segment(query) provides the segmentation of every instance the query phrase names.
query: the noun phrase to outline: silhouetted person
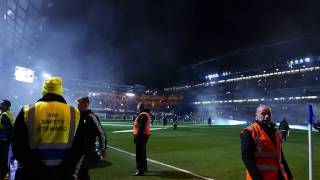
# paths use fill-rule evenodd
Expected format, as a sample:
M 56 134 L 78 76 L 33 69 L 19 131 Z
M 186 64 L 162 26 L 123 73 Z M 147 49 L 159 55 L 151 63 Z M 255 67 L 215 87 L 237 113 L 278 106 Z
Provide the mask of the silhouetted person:
M 147 160 L 146 145 L 151 134 L 150 126 L 151 124 L 151 119 L 150 110 L 147 109 L 143 103 L 139 103 L 137 106 L 137 112 L 138 110 L 137 116 L 134 122 L 134 133 L 133 131 L 134 138 L 134 142 L 136 146 L 136 163 L 137 169 L 133 176 L 140 176 L 144 175 L 144 172 L 146 172 L 148 168 L 147 165 Z
M 289 125 L 286 119 L 287 118 L 282 118 L 284 119 L 280 122 L 279 129 L 280 131 L 282 136 L 282 140 L 285 141 L 287 140 L 289 129 L 290 131 Z
M 320 121 L 317 121 L 317 123 L 315 123 L 314 128 L 318 130 L 320 134 Z
M 177 115 L 174 115 L 173 120 L 173 129 L 177 129 L 178 124 L 178 120 Z
M 167 118 L 165 114 L 162 119 L 163 123 L 162 121 L 163 125 L 164 126 L 162 127 L 167 126 Z
M 211 127 L 212 125 L 212 121 L 211 116 L 209 116 L 207 121 L 208 125 L 208 127 Z
M 0 111 L 1 109 L 0 118 L 0 179 L 2 179 L 7 175 L 8 171 L 8 156 L 10 143 L 13 131 L 14 118 L 12 113 L 10 110 L 11 105 L 10 101 L 6 100 L 2 100 L 0 103 Z

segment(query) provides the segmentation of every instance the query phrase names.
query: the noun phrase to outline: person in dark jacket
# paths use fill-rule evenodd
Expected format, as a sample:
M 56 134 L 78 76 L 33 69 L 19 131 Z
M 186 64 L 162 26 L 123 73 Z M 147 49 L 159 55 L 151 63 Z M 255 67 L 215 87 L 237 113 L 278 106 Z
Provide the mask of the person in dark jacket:
M 107 154 L 107 141 L 105 132 L 102 126 L 101 125 L 99 118 L 89 109 L 90 102 L 88 97 L 84 96 L 77 99 L 76 101 L 78 105 L 78 108 L 81 113 L 81 117 L 83 118 L 85 125 L 85 132 L 87 140 L 87 144 L 88 146 L 87 148 L 85 160 L 80 172 L 82 179 L 86 179 L 86 180 L 90 179 L 89 177 L 88 168 L 89 168 L 91 164 L 97 163 L 101 158 L 105 158 Z M 99 146 L 97 149 L 96 144 L 96 139 L 98 137 L 99 142 Z
M 285 141 L 286 141 L 289 133 L 290 127 L 289 129 L 289 125 L 286 119 L 287 118 L 282 118 L 284 119 L 280 122 L 279 129 L 280 131 L 282 136 L 282 140 Z
M 80 113 L 77 109 L 67 105 L 66 101 L 62 96 L 62 82 L 61 78 L 56 77 L 52 78 L 46 79 L 42 90 L 43 97 L 36 102 L 34 109 L 31 105 L 23 107 L 18 115 L 15 123 L 12 141 L 13 153 L 19 163 L 19 167 L 16 174 L 16 179 L 23 180 L 70 180 L 77 179 L 80 167 L 84 158 L 86 142 L 83 119 L 80 117 Z M 31 139 L 29 136 L 37 127 L 27 126 L 25 117 L 29 122 L 32 118 L 35 124 L 42 123 L 37 130 L 44 132 L 51 132 L 45 134 L 50 136 L 65 131 L 69 131 L 70 134 L 67 143 L 71 145 L 67 148 L 60 149 L 59 145 L 54 145 L 60 150 L 52 149 L 46 149 L 40 148 L 34 149 L 34 143 L 41 143 L 41 145 L 37 145 L 38 148 L 44 145 L 51 147 L 55 144 L 50 141 L 46 144 L 42 143 L 46 137 L 40 137 L 39 141 L 33 141 L 37 137 L 33 135 Z M 59 119 L 41 120 L 36 116 L 47 117 L 59 117 L 64 118 L 69 116 L 52 113 L 53 111 L 60 112 L 59 110 L 47 108 L 51 106 L 60 107 L 69 107 L 69 110 L 65 109 L 66 113 L 70 112 L 70 119 L 61 120 Z M 43 112 L 41 107 L 46 108 L 48 114 L 36 113 L 34 117 L 30 117 L 30 113 L 25 113 L 27 108 L 28 107 L 30 108 L 28 112 L 33 108 L 34 112 L 39 111 Z M 63 158 L 59 161 L 51 160 L 42 160 L 49 157 L 53 159 L 58 158 Z M 73 120 L 75 120 L 75 125 L 76 129 L 72 128 Z M 70 140 L 70 135 L 74 134 L 72 142 Z M 63 152 L 62 157 L 58 152 Z M 64 126 L 64 124 L 70 124 L 70 126 Z M 54 126 L 59 123 L 60 126 Z M 30 138 L 33 142 L 30 143 Z M 70 133 L 70 132 L 75 131 L 74 133 Z
M 0 103 L 0 111 L 1 109 L 0 118 L 0 179 L 2 179 L 7 175 L 8 171 L 8 157 L 10 142 L 12 136 L 13 128 L 13 116 L 10 110 L 11 103 L 7 100 L 2 100 Z
M 314 128 L 318 130 L 320 134 L 320 121 L 316 121 L 318 122 L 314 123 Z
M 163 127 L 167 126 L 167 122 L 168 120 L 166 115 L 163 115 L 162 121 L 163 125 Z
M 241 136 L 241 147 L 242 159 L 246 167 L 247 171 L 250 175 L 253 180 L 264 180 L 264 178 L 261 173 L 261 172 L 256 163 L 255 159 L 256 145 L 253 138 L 251 132 L 247 129 L 245 129 L 241 132 L 243 132 Z M 275 147 L 276 145 L 276 139 L 275 135 L 277 130 L 275 127 L 275 124 L 271 122 L 271 108 L 265 105 L 260 105 L 257 109 L 256 115 L 256 119 L 254 123 L 257 123 L 267 135 L 272 142 Z M 283 165 L 284 169 L 285 172 L 289 180 L 293 180 L 294 179 L 292 174 L 290 170 L 284 155 L 282 151 L 281 152 L 281 164 Z M 280 171 L 280 167 L 278 175 L 279 173 L 278 179 L 271 179 L 274 180 L 285 180 L 285 179 Z
M 212 120 L 210 115 L 207 120 L 208 126 L 208 127 L 212 127 Z
M 101 157 L 97 157 L 99 153 L 104 159 L 106 157 L 107 153 L 107 141 L 106 134 L 101 124 L 99 119 L 89 108 L 89 106 L 90 102 L 88 97 L 81 97 L 77 99 L 78 107 L 84 120 L 85 124 L 85 128 L 88 145 L 88 150 L 89 161 L 93 162 L 97 162 L 97 160 Z M 98 154 L 96 152 L 96 140 L 97 136 L 99 141 L 99 146 L 98 150 L 99 150 Z
M 173 129 L 175 129 L 176 131 L 178 124 L 178 119 L 177 115 L 174 115 L 172 121 L 173 119 Z
M 136 118 L 134 122 L 134 133 L 133 131 L 134 137 L 134 142 L 136 146 L 136 163 L 137 169 L 134 174 L 131 175 L 135 176 L 142 176 L 148 169 L 147 164 L 147 160 L 146 145 L 151 134 L 150 127 L 151 123 L 151 119 L 150 110 L 147 109 L 143 103 L 139 103 L 137 107 L 138 112 Z

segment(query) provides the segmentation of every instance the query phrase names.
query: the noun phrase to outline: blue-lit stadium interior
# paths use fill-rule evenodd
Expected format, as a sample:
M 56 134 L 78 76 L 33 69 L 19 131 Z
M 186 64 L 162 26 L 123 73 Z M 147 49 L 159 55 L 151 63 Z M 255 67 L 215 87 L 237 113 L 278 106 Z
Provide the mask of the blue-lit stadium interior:
M 43 53 L 37 53 L 41 45 L 48 46 L 44 48 L 55 48 L 59 46 L 56 42 L 49 46 L 42 37 L 47 34 L 48 19 L 44 12 L 56 9 L 54 1 L 35 0 L 31 1 L 21 0 L 5 0 L 0 3 L 0 12 L 3 16 L 0 21 L 2 29 L 1 37 L 3 41 L 2 59 L 0 63 L 1 73 L 0 80 L 9 83 L 1 89 L 1 96 L 10 98 L 15 106 L 13 110 L 16 114 L 22 106 L 39 98 L 40 94 L 37 89 L 41 88 L 42 82 L 45 77 L 59 75 L 64 79 L 64 88 L 66 99 L 73 105 L 76 98 L 82 95 L 90 95 L 92 103 L 92 108 L 106 117 L 122 117 L 126 114 L 131 115 L 135 113 L 136 102 L 144 100 L 153 108 L 154 113 L 158 118 L 167 113 L 179 115 L 180 119 L 197 122 L 203 122 L 210 115 L 218 119 L 231 119 L 251 122 L 255 108 L 259 103 L 266 103 L 274 107 L 274 116 L 276 121 L 280 121 L 283 117 L 287 117 L 290 123 L 297 124 L 305 124 L 305 107 L 307 103 L 318 103 L 320 99 L 318 86 L 320 69 L 319 56 L 302 56 L 278 61 L 277 65 L 270 65 L 259 67 L 254 66 L 238 69 L 233 67 L 229 69 L 221 69 L 217 72 L 204 74 L 207 70 L 196 74 L 202 78 L 195 79 L 186 85 L 177 82 L 175 86 L 162 88 L 151 88 L 141 85 L 127 85 L 119 83 L 107 82 L 114 77 L 110 77 L 107 81 L 97 79 L 92 81 L 95 77 L 94 73 L 90 75 L 91 79 L 82 74 L 83 70 L 79 69 L 74 57 L 68 52 L 64 58 L 48 53 L 42 48 Z M 29 76 L 29 82 L 22 82 L 14 76 L 20 66 L 31 69 L 31 74 L 19 74 L 23 77 Z M 61 49 L 52 52 L 65 52 Z M 68 62 L 64 61 L 65 58 L 71 58 Z M 77 65 L 76 69 L 69 68 Z M 132 97 L 126 94 L 133 93 Z M 96 72 L 102 75 L 106 74 Z
M 286 117 L 290 123 L 300 125 L 307 125 L 306 114 L 306 108 L 308 103 L 319 103 L 320 98 L 319 94 L 320 90 L 318 85 L 319 79 L 319 70 L 320 70 L 318 57 L 313 57 L 313 62 L 310 64 L 309 57 L 307 62 L 291 66 L 291 62 L 287 65 L 265 68 L 253 69 L 242 72 L 238 72 L 227 76 L 215 77 L 214 81 L 207 78 L 206 82 L 173 87 L 169 88 L 165 88 L 165 91 L 183 95 L 190 97 L 189 101 L 192 102 L 195 109 L 194 115 L 200 121 L 205 122 L 209 115 L 218 119 L 228 119 L 245 121 L 250 122 L 254 119 L 254 115 L 257 104 L 268 104 L 274 107 L 273 114 L 274 121 L 279 122 Z
M 272 169 L 273 175 L 280 177 L 280 171 L 284 180 L 294 180 L 293 176 L 286 179 L 281 164 L 285 165 L 285 171 L 290 175 L 289 166 L 297 180 L 307 179 L 309 167 L 307 163 L 308 150 L 311 155 L 311 144 L 319 155 L 320 110 L 320 1 L 274 1 L 229 0 L 225 1 L 169 0 L 156 1 L 144 0 L 135 1 L 103 0 L 0 0 L 0 180 L 2 180 L 1 158 L 15 162 L 16 169 L 5 173 L 3 177 L 18 169 L 17 173 L 38 167 L 49 167 L 48 174 L 35 168 L 35 172 L 46 174 L 48 180 L 66 180 L 57 176 L 68 171 L 67 175 L 77 179 L 78 175 L 90 176 L 94 179 L 137 179 L 130 174 L 137 167 L 138 176 L 140 171 L 147 174 L 140 179 L 197 179 L 216 180 L 244 179 L 246 170 L 257 170 L 264 173 Z M 255 168 L 248 168 L 252 159 L 269 158 L 273 161 L 263 161 Z M 4 144 L 8 150 L 10 142 L 13 148 L 4 155 L 12 154 L 10 159 L 1 155 Z M 70 167 L 62 163 L 68 152 L 72 161 Z M 289 123 L 285 130 L 280 128 L 281 121 L 285 123 L 284 118 Z M 316 170 L 320 167 L 319 156 L 314 158 Z M 261 150 L 261 139 L 268 144 L 268 148 Z M 95 156 L 93 166 L 89 163 L 91 155 Z M 314 143 L 308 143 L 307 136 L 314 139 Z M 320 174 L 317 170 L 315 176 L 319 180 Z M 282 178 L 270 178 L 266 180 L 278 180 Z M 255 129 L 265 133 L 256 134 Z M 38 155 L 46 157 L 38 160 Z M 32 162 L 25 166 L 22 162 Z M 91 146 L 85 147 L 90 140 Z M 63 91 L 61 96 L 61 78 Z M 75 163 L 73 156 L 78 156 Z

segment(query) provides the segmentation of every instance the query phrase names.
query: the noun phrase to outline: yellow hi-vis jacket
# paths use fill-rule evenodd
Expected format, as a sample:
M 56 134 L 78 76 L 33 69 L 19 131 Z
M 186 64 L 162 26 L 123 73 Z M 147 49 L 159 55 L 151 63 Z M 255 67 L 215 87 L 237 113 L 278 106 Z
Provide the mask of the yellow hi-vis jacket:
M 41 101 L 34 104 L 34 106 L 27 105 L 23 107 L 24 115 L 24 119 L 28 130 L 29 140 L 29 145 L 33 154 L 37 157 L 48 166 L 55 166 L 60 165 L 65 155 L 67 150 L 71 148 L 74 138 L 76 132 L 79 124 L 80 118 L 80 112 L 75 108 L 64 103 L 54 101 L 50 102 L 45 102 Z
M 3 116 L 6 115 L 9 119 L 12 125 L 14 125 L 14 121 L 15 121 L 14 117 L 11 111 L 4 111 L 6 112 L 2 112 L 0 115 L 0 140 L 8 140 L 7 133 L 7 131 L 1 122 Z

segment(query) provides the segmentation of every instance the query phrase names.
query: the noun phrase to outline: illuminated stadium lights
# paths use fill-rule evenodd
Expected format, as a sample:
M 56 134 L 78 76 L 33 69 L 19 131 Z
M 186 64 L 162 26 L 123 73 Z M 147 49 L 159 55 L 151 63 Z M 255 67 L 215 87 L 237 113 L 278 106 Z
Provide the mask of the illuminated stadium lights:
M 219 76 L 219 74 L 217 73 L 213 74 L 210 74 L 205 76 L 205 79 L 211 80 L 212 79 L 220 77 Z M 222 76 L 224 77 L 229 75 L 232 73 L 230 72 L 222 72 L 221 75 Z
M 224 72 L 223 71 L 222 76 L 227 76 L 231 74 L 231 72 Z
M 305 58 L 305 62 L 310 62 L 310 58 Z
M 133 93 L 128 92 L 127 94 L 126 92 L 126 96 L 130 97 L 134 97 L 136 95 Z
M 204 101 L 204 102 L 201 103 L 203 104 L 210 104 L 212 102 L 208 101 Z
M 249 80 L 263 78 L 263 77 L 266 78 L 277 76 L 279 76 L 291 74 L 303 73 L 315 71 L 319 71 L 320 69 L 319 65 L 314 67 L 304 68 L 299 69 L 295 69 L 284 71 L 278 71 L 270 73 L 264 74 L 260 74 L 248 76 L 242 76 L 241 74 L 241 77 L 233 78 L 222 80 L 220 80 L 216 82 L 214 81 L 210 82 L 211 85 L 213 85 L 217 83 L 219 84 L 221 83 L 236 82 L 245 80 Z M 187 89 L 193 87 L 197 87 L 206 86 L 210 85 L 207 83 L 199 83 L 201 84 L 192 85 L 188 85 L 180 87 L 165 88 L 164 90 L 167 91 L 177 91 Z
M 48 73 L 44 73 L 43 72 L 42 77 L 46 79 L 51 77 L 52 76 Z
M 13 11 L 9 9 L 7 11 L 7 15 L 12 16 L 13 15 Z
M 16 66 L 15 69 L 15 77 L 14 79 L 18 81 L 24 82 L 31 83 L 34 81 L 35 75 L 34 71 L 30 69 L 23 67 Z
M 283 97 L 279 97 L 281 98 L 274 98 L 272 99 L 276 101 L 285 100 L 285 98 Z
M 102 94 L 94 92 L 89 92 L 88 95 L 90 97 L 100 96 Z
M 311 60 L 311 58 L 307 57 L 306 58 L 302 59 L 304 58 L 293 60 L 291 60 L 288 64 L 288 65 L 291 69 L 293 66 L 293 65 L 297 65 L 305 63 L 309 63 Z
M 265 99 L 251 98 L 253 99 L 246 99 L 224 100 L 207 101 L 199 102 L 194 102 L 193 104 L 197 105 L 202 104 L 208 104 L 229 103 L 237 103 L 252 102 L 256 102 L 265 101 Z M 288 101 L 295 100 L 307 100 L 316 99 L 320 99 L 320 96 L 301 96 L 297 97 L 277 97 L 269 99 L 269 101 L 281 101 L 290 100 Z
M 217 73 L 215 74 L 210 74 L 205 76 L 205 79 L 211 80 L 212 79 L 220 77 L 219 76 Z

